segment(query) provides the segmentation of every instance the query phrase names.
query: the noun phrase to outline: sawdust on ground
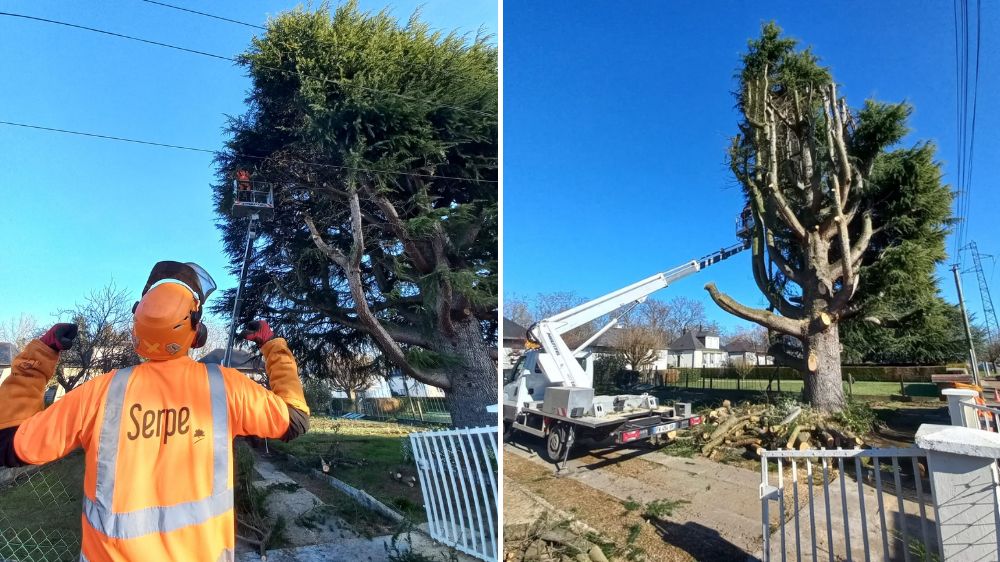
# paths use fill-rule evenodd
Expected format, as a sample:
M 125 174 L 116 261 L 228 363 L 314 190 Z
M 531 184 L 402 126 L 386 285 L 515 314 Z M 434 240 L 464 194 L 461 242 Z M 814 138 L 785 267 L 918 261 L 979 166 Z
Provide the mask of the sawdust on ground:
M 557 478 L 553 472 L 519 456 L 504 452 L 504 472 L 506 477 L 511 478 L 549 502 L 556 508 L 571 513 L 612 540 L 620 547 L 629 545 L 635 547 L 645 554 L 647 560 L 670 562 L 695 560 L 687 552 L 664 542 L 654 526 L 650 524 L 636 511 L 629 511 L 615 498 L 568 478 Z M 636 470 L 644 467 L 637 465 Z

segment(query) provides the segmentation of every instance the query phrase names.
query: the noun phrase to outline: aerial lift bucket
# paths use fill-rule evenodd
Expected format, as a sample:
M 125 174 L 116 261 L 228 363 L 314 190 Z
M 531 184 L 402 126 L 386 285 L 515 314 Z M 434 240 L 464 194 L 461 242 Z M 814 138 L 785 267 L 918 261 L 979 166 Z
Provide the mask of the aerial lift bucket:
M 268 218 L 273 215 L 274 207 L 273 188 L 271 183 L 245 180 L 233 180 L 234 196 L 232 211 L 232 216 L 241 218 L 257 214 L 261 218 Z

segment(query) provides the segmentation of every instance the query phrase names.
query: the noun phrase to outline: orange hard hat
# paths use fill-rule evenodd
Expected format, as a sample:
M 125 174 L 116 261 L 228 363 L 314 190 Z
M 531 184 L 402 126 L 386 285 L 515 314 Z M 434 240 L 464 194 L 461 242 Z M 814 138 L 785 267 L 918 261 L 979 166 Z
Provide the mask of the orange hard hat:
M 168 281 L 155 286 L 144 295 L 137 305 L 134 312 L 133 341 L 137 354 L 151 360 L 165 360 L 186 356 L 194 343 L 197 335 L 197 323 L 192 321 L 192 315 L 200 311 L 200 304 L 193 291 L 183 284 Z
M 135 350 L 141 356 L 151 360 L 166 360 L 185 356 L 191 348 L 198 348 L 204 346 L 208 337 L 207 329 L 201 322 L 203 303 L 215 289 L 215 283 L 205 270 L 196 264 L 171 261 L 160 261 L 153 267 L 143 291 L 141 300 L 133 306 L 134 320 L 132 335 Z

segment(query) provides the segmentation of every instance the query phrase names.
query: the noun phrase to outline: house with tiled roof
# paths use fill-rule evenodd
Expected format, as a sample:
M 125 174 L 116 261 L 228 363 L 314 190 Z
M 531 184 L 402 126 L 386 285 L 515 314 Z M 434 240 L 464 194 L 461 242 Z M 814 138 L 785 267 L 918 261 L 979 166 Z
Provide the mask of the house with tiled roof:
M 501 367 L 505 372 L 513 368 L 517 360 L 522 354 L 525 347 L 527 333 L 527 329 L 514 321 L 504 317 L 502 327 L 502 345 L 500 361 Z
M 668 346 L 670 366 L 680 368 L 722 367 L 727 363 L 728 353 L 721 348 L 719 335 L 715 332 L 698 327 L 697 329 L 687 329 Z
M 739 339 L 726 344 L 723 348 L 727 355 L 727 363 L 731 365 L 740 363 L 761 366 L 773 364 L 773 358 L 764 351 L 759 349 L 758 346 L 747 340 Z

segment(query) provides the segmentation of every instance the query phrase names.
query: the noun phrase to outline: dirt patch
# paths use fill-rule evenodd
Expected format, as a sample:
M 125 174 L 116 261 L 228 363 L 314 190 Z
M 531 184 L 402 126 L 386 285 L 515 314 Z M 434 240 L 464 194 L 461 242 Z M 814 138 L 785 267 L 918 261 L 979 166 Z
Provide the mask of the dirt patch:
M 612 558 L 623 560 L 689 561 L 695 558 L 683 550 L 665 542 L 655 526 L 644 519 L 638 509 L 629 510 L 617 499 L 571 479 L 555 477 L 553 471 L 506 452 L 504 458 L 505 475 L 550 503 L 557 509 L 567 512 L 604 535 L 613 545 Z M 508 521 L 519 521 L 521 525 L 526 516 L 517 513 L 518 503 L 505 504 L 505 536 L 507 532 Z M 508 561 L 529 560 L 518 556 L 506 557 Z

